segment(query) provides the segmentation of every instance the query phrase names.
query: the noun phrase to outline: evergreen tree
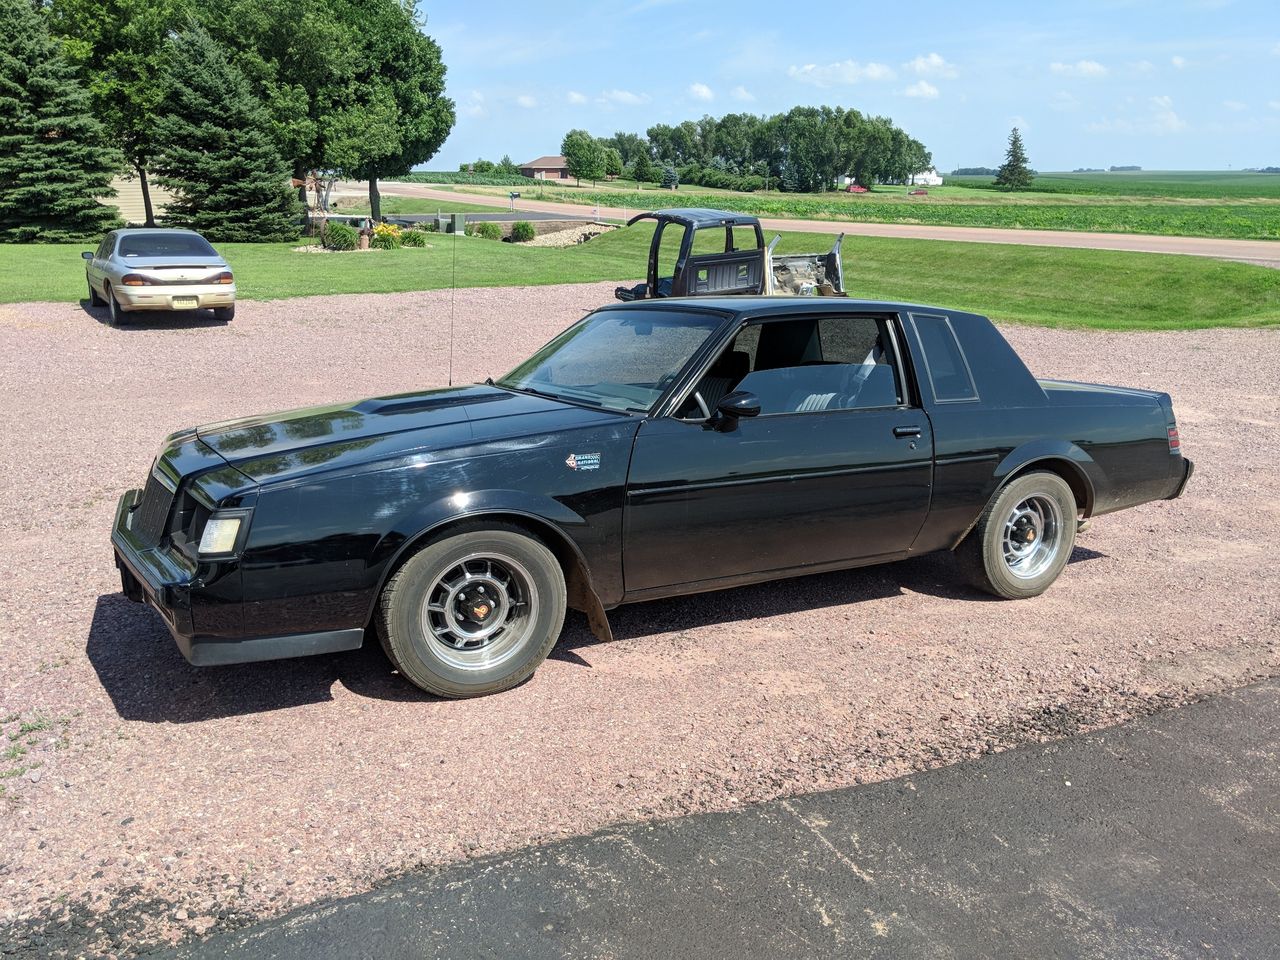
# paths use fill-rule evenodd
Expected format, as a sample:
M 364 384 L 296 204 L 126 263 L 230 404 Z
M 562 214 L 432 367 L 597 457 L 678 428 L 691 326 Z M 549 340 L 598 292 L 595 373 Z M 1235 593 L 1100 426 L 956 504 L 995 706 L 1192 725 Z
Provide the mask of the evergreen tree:
M 652 163 L 647 150 L 642 150 L 636 154 L 633 169 L 633 175 L 635 180 L 639 183 L 645 183 L 654 181 L 654 172 Z
M 115 208 L 98 201 L 112 196 L 111 181 L 123 158 L 104 143 L 104 127 L 93 117 L 89 99 L 49 32 L 45 14 L 28 0 L 0 0 L 0 23 L 6 25 L 0 38 L 0 241 L 62 242 L 96 236 L 120 224 Z
M 157 181 L 176 194 L 164 217 L 167 224 L 194 229 L 216 242 L 287 240 L 298 236 L 299 206 L 290 186 L 290 167 L 279 155 L 268 113 L 251 92 L 248 82 L 204 28 L 193 23 L 173 38 L 166 70 L 167 93 L 155 131 L 156 148 L 153 163 Z
M 1025 189 L 1032 183 L 1033 177 L 1018 128 L 1014 126 L 1009 137 L 1005 161 L 999 169 L 994 180 L 995 184 L 1009 190 Z
M 660 186 L 664 189 L 677 190 L 679 185 L 679 176 L 676 170 L 670 166 L 666 166 L 662 172 Z

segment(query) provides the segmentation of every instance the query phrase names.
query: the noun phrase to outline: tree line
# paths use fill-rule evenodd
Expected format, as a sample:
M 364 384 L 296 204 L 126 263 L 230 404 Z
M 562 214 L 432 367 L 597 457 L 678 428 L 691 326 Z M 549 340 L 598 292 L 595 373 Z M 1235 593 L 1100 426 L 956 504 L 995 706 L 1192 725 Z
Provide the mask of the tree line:
M 116 172 L 129 171 L 141 185 L 148 226 L 155 223 L 151 178 L 177 196 L 164 222 L 199 229 L 215 240 L 270 240 L 294 235 L 307 181 L 318 171 L 368 181 L 374 217 L 381 215 L 378 179 L 401 175 L 434 156 L 454 125 L 454 103 L 444 95 L 445 69 L 438 46 L 424 31 L 416 0 L 222 0 L 214 5 L 190 0 L 0 0 L 0 162 L 0 240 L 57 240 L 91 235 L 111 225 L 115 211 L 98 203 Z
M 836 106 L 799 106 L 771 116 L 735 113 L 672 125 L 654 124 L 643 134 L 620 132 L 599 140 L 602 154 L 593 170 L 612 159 L 619 172 L 628 171 L 639 181 L 657 181 L 666 170 L 675 171 L 681 182 L 734 189 L 773 187 L 792 192 L 820 192 L 835 189 L 838 177 L 849 176 L 867 187 L 879 182 L 902 182 L 932 166 L 931 152 L 886 117 L 866 115 L 857 110 Z M 572 131 L 563 146 L 590 153 L 578 135 L 572 145 L 568 139 L 583 131 Z M 587 179 L 597 178 L 574 172 L 570 149 L 565 150 L 572 174 Z

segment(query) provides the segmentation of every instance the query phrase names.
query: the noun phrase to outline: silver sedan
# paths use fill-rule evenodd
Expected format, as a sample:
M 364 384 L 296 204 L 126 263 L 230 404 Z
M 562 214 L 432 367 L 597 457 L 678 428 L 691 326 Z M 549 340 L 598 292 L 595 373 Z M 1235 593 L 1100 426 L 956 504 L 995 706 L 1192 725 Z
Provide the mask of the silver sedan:
M 202 236 L 192 231 L 176 229 L 122 229 L 108 233 L 95 251 L 84 251 L 90 305 L 97 306 L 108 305 L 111 325 L 118 326 L 128 322 L 127 314 L 137 311 L 184 311 L 204 308 L 212 309 L 216 319 L 226 322 L 235 318 L 235 281 L 227 262 Z

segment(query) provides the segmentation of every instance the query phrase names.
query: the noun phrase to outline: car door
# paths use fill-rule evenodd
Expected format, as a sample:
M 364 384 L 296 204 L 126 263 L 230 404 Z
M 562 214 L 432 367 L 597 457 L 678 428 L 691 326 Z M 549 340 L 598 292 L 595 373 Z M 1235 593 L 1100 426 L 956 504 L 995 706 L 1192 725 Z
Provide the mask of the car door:
M 694 388 L 712 395 L 702 398 L 709 408 L 730 388 L 756 393 L 761 402 L 761 415 L 728 423 L 688 418 L 692 405 L 676 408 L 673 415 L 648 420 L 641 426 L 633 450 L 624 515 L 624 565 L 627 594 L 663 591 L 702 582 L 746 578 L 802 568 L 854 564 L 904 555 L 924 522 L 929 506 L 932 477 L 932 434 L 927 417 L 909 395 L 898 353 L 895 318 L 838 316 L 777 319 L 745 327 Z
M 107 261 L 111 254 L 114 246 L 115 234 L 110 232 L 100 243 L 93 258 L 89 263 L 88 267 L 90 283 L 99 293 L 103 293 L 103 281 L 106 274 Z

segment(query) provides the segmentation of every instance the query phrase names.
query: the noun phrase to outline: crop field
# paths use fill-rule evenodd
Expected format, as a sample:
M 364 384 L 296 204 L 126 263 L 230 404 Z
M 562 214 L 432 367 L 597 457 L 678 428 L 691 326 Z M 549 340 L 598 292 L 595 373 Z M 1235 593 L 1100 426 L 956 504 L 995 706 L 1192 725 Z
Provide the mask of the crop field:
M 708 206 L 770 217 L 861 222 L 1147 234 L 1250 239 L 1280 239 L 1280 198 L 1218 200 L 1180 197 L 1120 197 L 1112 195 L 1072 195 L 1030 192 L 1008 194 L 988 189 L 946 186 L 930 189 L 927 196 L 910 196 L 903 187 L 882 187 L 869 194 L 787 194 L 775 192 L 740 193 L 685 187 L 676 192 L 552 187 L 525 194 L 526 198 L 634 209 L 667 206 Z M 460 188 L 461 192 L 487 193 L 483 188 Z
M 1072 195 L 1209 199 L 1266 199 L 1280 200 L 1280 174 L 1255 173 L 1239 171 L 1099 171 L 1095 172 L 1050 172 L 1038 174 L 1033 184 L 1034 192 Z M 945 178 L 947 184 L 975 189 L 996 189 L 990 177 L 949 177 Z
M 1224 326 L 1280 325 L 1280 270 L 1194 257 L 1075 249 L 874 238 L 847 238 L 843 247 L 846 284 L 852 296 L 929 303 L 983 313 L 1002 321 L 1049 326 L 1128 330 L 1185 329 Z M 447 288 L 517 286 L 600 281 L 634 281 L 642 276 L 653 227 L 643 223 L 566 249 L 533 248 L 473 238 L 433 237 L 429 248 L 337 254 L 299 253 L 288 244 L 220 244 L 233 267 L 242 299 L 275 299 L 326 294 L 370 294 Z M 86 296 L 79 245 L 0 245 L 0 304 L 27 301 L 76 301 Z M 835 237 L 816 234 L 784 233 L 779 252 L 827 250 Z

